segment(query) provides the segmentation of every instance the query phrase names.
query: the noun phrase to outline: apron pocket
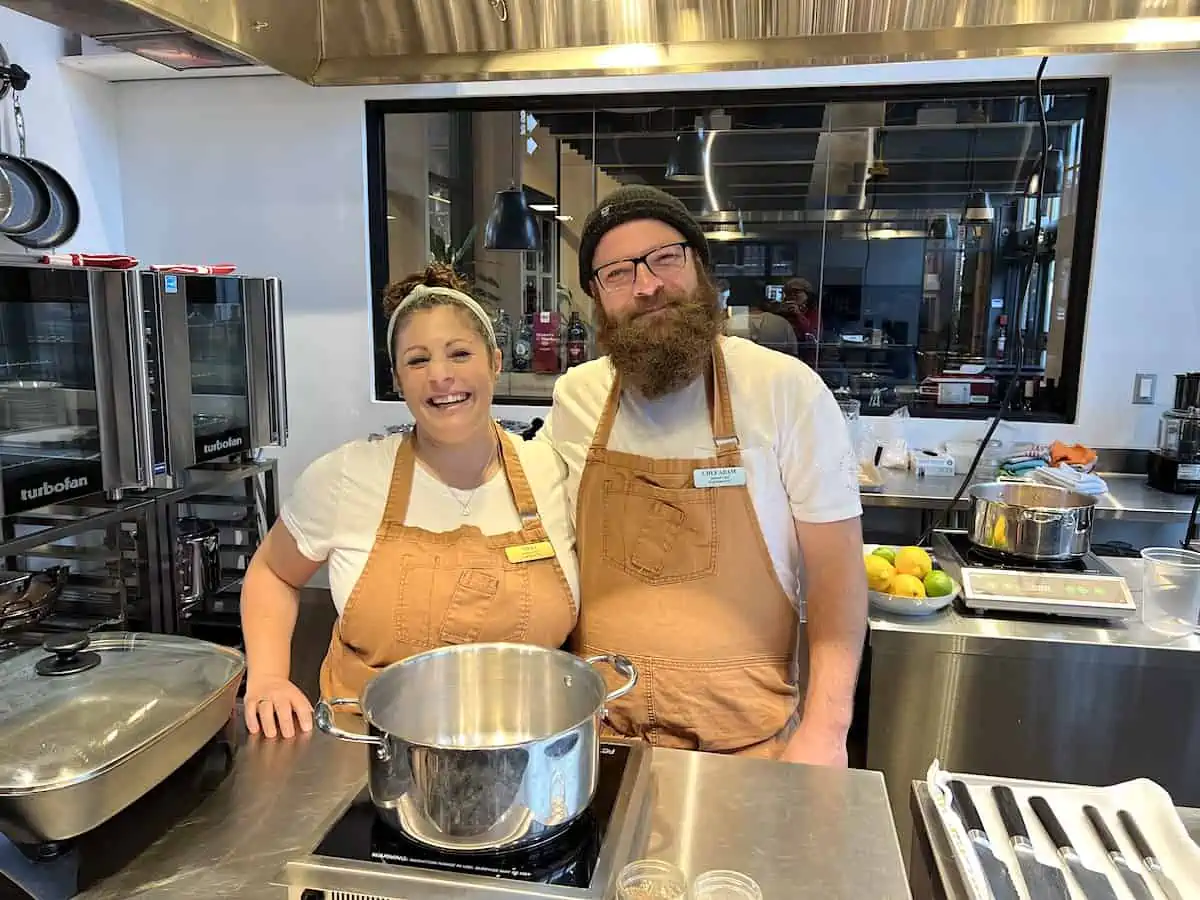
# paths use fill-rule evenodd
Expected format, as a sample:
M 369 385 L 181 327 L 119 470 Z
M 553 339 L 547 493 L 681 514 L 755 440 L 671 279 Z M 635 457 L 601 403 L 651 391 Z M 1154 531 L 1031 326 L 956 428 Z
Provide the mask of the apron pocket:
M 608 479 L 603 486 L 603 504 L 602 551 L 606 561 L 646 584 L 655 585 L 683 582 L 711 575 L 716 570 L 716 546 L 715 542 L 716 508 L 712 490 L 689 488 L 663 488 L 632 479 Z
M 441 640 L 445 643 L 469 643 L 477 640 L 487 618 L 493 602 L 498 593 L 501 581 L 499 569 L 492 571 L 483 571 L 476 569 L 468 569 L 460 572 L 446 607 L 440 633 Z
M 681 746 L 711 752 L 736 751 L 770 739 L 785 729 L 800 703 L 798 689 L 787 682 L 789 665 L 785 659 L 725 663 L 703 667 L 694 665 L 684 668 L 661 662 L 654 663 L 652 704 L 656 721 L 663 734 L 659 742 L 666 746 Z

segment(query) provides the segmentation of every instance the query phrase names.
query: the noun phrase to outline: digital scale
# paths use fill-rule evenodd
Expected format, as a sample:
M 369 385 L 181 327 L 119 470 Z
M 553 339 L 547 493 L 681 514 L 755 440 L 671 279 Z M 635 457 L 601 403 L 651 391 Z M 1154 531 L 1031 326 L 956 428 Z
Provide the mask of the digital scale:
M 991 611 L 1092 619 L 1121 620 L 1136 616 L 1137 609 L 1125 579 L 1091 552 L 1073 560 L 1033 562 L 1005 556 L 982 550 L 971 543 L 965 531 L 936 531 L 932 538 L 933 553 L 948 573 L 963 586 L 961 604 L 969 610 L 980 612 Z

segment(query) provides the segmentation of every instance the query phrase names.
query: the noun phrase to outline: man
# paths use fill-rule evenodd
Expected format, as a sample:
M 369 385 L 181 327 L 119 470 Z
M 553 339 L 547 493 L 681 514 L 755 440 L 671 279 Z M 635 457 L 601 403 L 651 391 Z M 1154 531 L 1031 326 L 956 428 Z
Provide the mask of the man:
M 720 333 L 722 322 L 703 232 L 678 200 L 645 186 L 624 186 L 608 196 L 586 221 L 579 246 L 579 279 L 596 304 L 599 340 L 609 356 L 574 368 L 558 380 L 551 412 L 538 438 L 551 441 L 567 465 L 581 570 L 581 614 L 574 647 L 582 653 L 624 653 L 639 667 L 639 684 L 608 707 L 616 730 L 664 746 L 774 757 L 815 764 L 846 765 L 845 741 L 866 621 L 857 468 L 841 412 L 820 379 L 799 360 Z M 798 638 L 802 582 L 808 615 L 806 647 Z
M 798 341 L 816 340 L 818 330 L 811 302 L 814 293 L 811 283 L 803 278 L 798 277 L 787 280 L 783 289 L 783 299 L 778 313 L 790 323 Z
M 798 347 L 797 336 L 788 320 L 782 316 L 768 309 L 768 301 L 765 295 L 753 295 L 749 305 L 749 338 L 759 345 L 793 356 L 798 356 Z

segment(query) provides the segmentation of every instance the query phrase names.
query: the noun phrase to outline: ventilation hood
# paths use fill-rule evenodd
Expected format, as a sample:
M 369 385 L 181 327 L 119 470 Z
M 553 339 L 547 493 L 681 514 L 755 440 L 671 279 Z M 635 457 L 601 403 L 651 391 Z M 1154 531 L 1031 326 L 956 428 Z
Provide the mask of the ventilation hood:
M 150 21 L 182 41 L 189 32 L 204 46 L 219 48 L 232 60 L 248 58 L 317 86 L 706 71 L 1008 56 L 1200 48 L 1200 0 L 727 0 L 291 0 L 0 0 L 1 4 L 108 42 L 123 18 Z M 140 53 L 136 40 L 125 46 Z

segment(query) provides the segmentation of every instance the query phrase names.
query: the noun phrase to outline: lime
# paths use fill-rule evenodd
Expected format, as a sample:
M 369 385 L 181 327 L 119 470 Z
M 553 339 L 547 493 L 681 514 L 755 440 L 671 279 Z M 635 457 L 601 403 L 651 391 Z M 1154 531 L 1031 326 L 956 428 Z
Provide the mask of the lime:
M 946 572 L 939 570 L 932 570 L 924 579 L 924 585 L 927 596 L 932 597 L 940 597 L 952 594 L 955 588 L 952 580 Z
M 886 560 L 893 565 L 895 564 L 896 552 L 894 548 L 885 546 L 880 546 L 872 551 L 872 555 L 880 557 Z

